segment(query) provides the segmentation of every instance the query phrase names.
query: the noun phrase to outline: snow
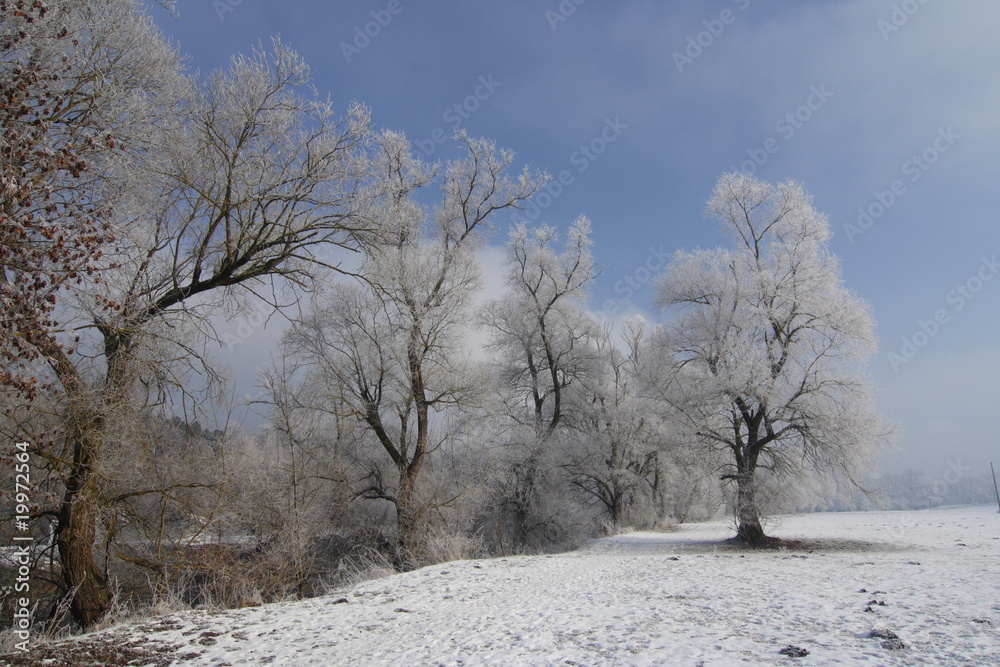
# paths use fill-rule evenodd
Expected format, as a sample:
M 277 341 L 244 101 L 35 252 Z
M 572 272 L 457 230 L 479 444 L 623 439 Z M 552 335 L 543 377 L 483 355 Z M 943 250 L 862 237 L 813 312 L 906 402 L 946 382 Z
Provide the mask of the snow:
M 565 554 L 445 563 L 360 584 L 328 597 L 226 612 L 189 611 L 107 631 L 118 643 L 169 643 L 177 665 L 727 665 L 742 664 L 857 665 L 1000 665 L 1000 516 L 993 507 L 967 507 L 908 512 L 810 514 L 786 517 L 768 527 L 768 533 L 794 543 L 790 547 L 750 551 L 727 543 L 733 528 L 725 521 L 680 526 L 676 531 L 632 533 L 596 541 L 580 551 Z M 808 656 L 795 658 L 779 653 L 789 645 L 807 650 Z

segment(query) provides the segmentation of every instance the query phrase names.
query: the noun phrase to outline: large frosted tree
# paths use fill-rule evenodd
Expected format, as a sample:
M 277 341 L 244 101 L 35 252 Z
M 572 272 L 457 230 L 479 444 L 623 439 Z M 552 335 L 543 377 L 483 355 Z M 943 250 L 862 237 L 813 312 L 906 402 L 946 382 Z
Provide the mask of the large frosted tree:
M 111 605 L 111 593 L 95 549 L 106 529 L 107 507 L 120 499 L 162 493 L 162 489 L 111 488 L 114 456 L 130 417 L 184 389 L 184 366 L 200 366 L 197 352 L 211 335 L 209 317 L 243 296 L 293 284 L 305 287 L 329 260 L 331 246 L 358 248 L 370 235 L 369 220 L 358 213 L 368 121 L 365 109 L 352 108 L 344 118 L 334 114 L 329 101 L 305 90 L 309 69 L 293 52 L 276 42 L 273 52 L 235 58 L 230 68 L 204 78 L 182 76 L 177 56 L 153 27 L 142 6 L 132 0 L 66 0 L 46 9 L 42 3 L 7 3 L 0 8 L 7 100 L 0 108 L 5 121 L 0 265 L 0 301 L 18 305 L 0 320 L 0 355 L 8 416 L 17 396 L 33 398 L 44 388 L 61 423 L 61 437 L 31 438 L 40 464 L 62 493 L 54 514 L 60 570 L 72 617 L 85 627 L 97 623 Z
M 746 174 L 730 173 L 721 177 L 708 203 L 708 212 L 721 223 L 734 242 L 730 248 L 678 252 L 658 285 L 658 304 L 674 315 L 654 333 L 653 348 L 657 354 L 651 379 L 659 397 L 669 405 L 671 415 L 698 445 L 725 451 L 728 462 L 721 478 L 736 485 L 735 512 L 739 537 L 751 545 L 765 542 L 759 489 L 765 476 L 783 482 L 805 470 L 841 475 L 858 483 L 872 457 L 887 441 L 891 432 L 874 407 L 872 384 L 864 373 L 864 364 L 877 347 L 870 307 L 843 285 L 839 264 L 829 250 L 830 226 L 801 186 L 789 181 L 774 186 Z
M 57 517 L 60 563 L 73 614 L 84 622 L 94 621 L 110 600 L 101 570 L 91 557 L 97 520 L 91 479 L 97 463 L 76 436 L 95 422 L 84 407 L 100 389 L 75 351 L 94 319 L 76 318 L 77 306 L 84 299 L 96 318 L 112 316 L 119 304 L 107 300 L 95 304 L 89 297 L 114 262 L 107 259 L 118 231 L 113 218 L 121 181 L 110 174 L 129 171 L 154 130 L 155 100 L 168 96 L 180 80 L 176 54 L 152 29 L 148 20 L 130 0 L 66 0 L 62 2 L 11 2 L 0 5 L 0 69 L 3 73 L 2 136 L 0 147 L 3 193 L 0 197 L 0 355 L 0 383 L 4 420 L 22 433 L 30 431 L 33 450 L 66 490 Z M 66 438 L 52 434 L 45 419 L 38 417 L 54 404 L 64 420 Z

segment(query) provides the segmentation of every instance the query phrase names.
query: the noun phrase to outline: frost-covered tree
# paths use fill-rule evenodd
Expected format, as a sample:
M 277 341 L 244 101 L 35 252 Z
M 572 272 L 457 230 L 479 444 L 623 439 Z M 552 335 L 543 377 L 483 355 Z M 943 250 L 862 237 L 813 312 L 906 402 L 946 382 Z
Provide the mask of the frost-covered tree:
M 599 371 L 586 378 L 585 406 L 579 422 L 568 437 L 570 445 L 565 454 L 567 461 L 564 465 L 572 475 L 572 483 L 602 507 L 612 526 L 651 525 L 661 518 L 664 511 L 665 463 L 669 454 L 670 435 L 667 427 L 642 389 L 641 365 L 644 355 L 646 322 L 640 318 L 626 320 L 620 342 L 615 340 L 612 327 L 605 327 L 596 340 L 596 356 L 599 361 Z
M 473 297 L 480 287 L 480 271 L 476 254 L 496 212 L 519 207 L 539 188 L 544 179 L 525 170 L 516 176 L 508 173 L 515 157 L 508 151 L 498 150 L 492 142 L 458 136 L 465 155 L 444 165 L 440 173 L 414 156 L 409 142 L 399 134 L 387 132 L 380 137 L 374 168 L 383 189 L 370 214 L 384 233 L 378 243 L 372 245 L 360 271 L 362 283 L 338 285 L 289 336 L 294 347 L 326 376 L 331 400 L 341 401 L 389 461 L 396 479 L 384 479 L 379 466 L 373 466 L 365 494 L 370 498 L 387 500 L 395 507 L 400 564 L 407 565 L 420 550 L 420 509 L 416 486 L 430 453 L 453 437 L 449 418 L 470 408 L 484 384 L 470 363 L 463 345 Z M 437 183 L 442 191 L 441 201 L 432 207 L 423 206 L 415 195 L 422 187 Z
M 59 384 L 40 358 L 57 359 L 75 344 L 72 336 L 53 336 L 53 332 L 65 333 L 65 319 L 56 302 L 93 283 L 114 237 L 108 208 L 112 197 L 102 178 L 108 161 L 127 161 L 133 143 L 151 129 L 150 96 L 178 81 L 175 53 L 155 36 L 132 2 L 121 0 L 70 0 L 51 2 L 21 0 L 0 4 L 0 119 L 3 128 L 0 140 L 0 323 L 0 385 L 31 402 L 41 390 L 59 392 Z
M 212 374 L 201 351 L 212 335 L 208 318 L 248 295 L 275 293 L 290 283 L 306 289 L 327 261 L 329 246 L 359 247 L 368 236 L 368 223 L 358 215 L 356 192 L 363 177 L 361 147 L 369 130 L 366 110 L 353 107 L 344 118 L 335 114 L 329 101 L 303 90 L 309 81 L 308 68 L 294 52 L 277 42 L 271 54 L 259 49 L 250 57 L 235 57 L 230 68 L 187 83 L 176 99 L 158 99 L 159 132 L 151 135 L 138 171 L 127 174 L 110 164 L 108 175 L 122 185 L 113 213 L 119 233 L 115 264 L 96 291 L 96 304 L 114 303 L 114 309 L 88 307 L 81 299 L 80 326 L 94 327 L 99 337 L 95 343 L 100 363 L 90 369 L 95 378 L 86 383 L 86 400 L 73 396 L 68 434 L 73 453 L 67 473 L 67 491 L 60 510 L 58 542 L 68 589 L 75 590 L 74 615 L 87 626 L 99 618 L 107 605 L 107 593 L 81 603 L 81 581 L 102 581 L 91 554 L 97 505 L 102 494 L 104 445 L 115 422 L 133 410 L 165 402 L 169 394 L 184 393 L 192 373 Z M 158 495 L 165 490 L 154 487 L 144 492 Z
M 584 310 L 587 289 L 596 276 L 593 257 L 591 253 L 590 221 L 582 216 L 571 225 L 565 247 L 558 253 L 556 230 L 546 225 L 530 231 L 523 222 L 510 230 L 507 248 L 507 293 L 484 309 L 481 319 L 491 338 L 490 349 L 496 356 L 501 380 L 509 391 L 512 417 L 521 424 L 531 428 L 537 440 L 544 442 L 560 426 L 567 409 L 565 394 L 576 378 L 592 365 L 593 354 L 590 345 L 597 329 Z
M 260 372 L 259 381 L 265 393 L 262 402 L 268 417 L 268 425 L 261 439 L 267 446 L 255 451 L 243 451 L 244 463 L 252 474 L 239 474 L 235 482 L 240 498 L 236 505 L 240 528 L 256 537 L 256 551 L 265 557 L 261 563 L 274 572 L 273 579 L 282 587 L 263 591 L 279 599 L 291 592 L 303 597 L 313 589 L 319 547 L 334 531 L 349 520 L 347 513 L 352 499 L 350 479 L 350 455 L 359 444 L 355 425 L 339 403 L 327 401 L 323 387 L 314 385 L 311 378 L 296 372 L 297 361 L 284 345 L 272 368 Z
M 584 377 L 597 374 L 599 365 L 595 347 L 599 327 L 585 310 L 587 291 L 596 274 L 591 250 L 590 221 L 582 216 L 571 225 L 562 248 L 555 229 L 544 225 L 531 230 L 524 224 L 515 225 L 509 232 L 506 262 L 507 274 L 505 295 L 483 307 L 479 321 L 490 338 L 487 348 L 493 357 L 493 370 L 509 424 L 503 439 L 507 446 L 505 472 L 498 479 L 493 532 L 503 533 L 505 540 L 522 546 L 527 542 L 544 542 L 552 540 L 531 536 L 548 532 L 550 521 L 542 507 L 550 504 L 541 496 L 561 493 L 566 481 L 556 449 L 564 444 L 566 429 L 585 420 Z
M 97 618 L 110 601 L 101 571 L 90 558 L 97 520 L 94 490 L 85 481 L 97 464 L 75 436 L 94 422 L 84 415 L 99 384 L 85 368 L 88 360 L 74 352 L 92 321 L 79 317 L 78 304 L 87 299 L 89 311 L 103 317 L 115 311 L 116 302 L 88 298 L 113 263 L 108 261 L 118 230 L 113 217 L 118 195 L 111 164 L 123 171 L 147 147 L 146 141 L 155 128 L 155 100 L 172 92 L 180 79 L 176 55 L 151 26 L 149 19 L 132 0 L 73 0 L 4 3 L 0 9 L 0 68 L 3 72 L 2 209 L 0 216 L 0 300 L 4 302 L 0 340 L 5 415 L 31 440 L 40 468 L 35 476 L 51 494 L 66 491 L 56 513 L 38 489 L 39 513 L 56 514 L 60 562 L 66 590 L 72 592 L 74 617 L 88 624 Z M 51 410 L 65 428 L 52 429 L 53 421 L 44 417 Z M 21 398 L 33 403 L 30 412 L 22 412 Z M 40 479 L 50 472 L 52 485 Z
M 765 540 L 758 494 L 763 475 L 780 479 L 806 467 L 823 473 L 842 474 L 857 483 L 868 470 L 873 455 L 886 444 L 891 432 L 874 407 L 872 382 L 864 375 L 864 364 L 877 346 L 869 306 L 843 286 L 839 265 L 827 246 L 831 228 L 800 185 L 790 182 L 772 185 L 745 174 L 730 173 L 720 178 L 707 207 L 734 240 L 734 247 L 677 253 L 658 285 L 658 304 L 674 313 L 673 319 L 655 331 L 652 345 L 657 357 L 652 368 L 652 383 L 670 407 L 670 416 L 702 445 L 728 452 L 729 463 L 722 477 L 736 484 L 735 511 L 739 537 L 754 545 Z
M 20 336 L 22 358 L 52 386 L 63 438 L 36 442 L 36 452 L 63 489 L 58 505 L 56 537 L 62 576 L 73 617 L 84 626 L 97 622 L 112 603 L 103 568 L 95 560 L 95 544 L 105 531 L 107 503 L 169 492 L 155 484 L 141 489 L 115 487 L 114 447 L 126 441 L 142 409 L 166 403 L 171 393 L 184 392 L 189 370 L 204 371 L 202 349 L 212 335 L 208 317 L 247 294 L 292 283 L 306 288 L 333 246 L 359 247 L 370 234 L 369 221 L 357 214 L 368 120 L 364 109 L 352 108 L 345 117 L 336 116 L 329 101 L 304 90 L 309 70 L 293 52 L 278 43 L 270 55 L 261 50 L 204 79 L 182 77 L 177 55 L 153 27 L 143 7 L 132 0 L 71 0 L 23 17 L 5 3 L 4 30 L 21 36 L 6 43 L 5 63 L 30 84 L 35 62 L 48 63 L 48 84 L 27 86 L 22 104 L 40 116 L 36 144 L 51 149 L 51 165 L 34 158 L 4 167 L 8 184 L 27 168 L 43 175 L 40 187 L 53 195 L 27 197 L 15 192 L 13 216 L 36 224 L 23 237 L 41 249 L 41 278 L 50 292 L 72 277 L 72 289 L 57 310 L 35 309 L 40 315 L 20 318 L 18 326 L 31 328 L 30 336 Z M 16 284 L 27 269 L 7 263 L 6 282 Z M 83 253 L 92 247 L 105 251 L 99 261 Z M 21 155 L 40 155 L 30 141 Z M 74 333 L 82 340 L 67 346 Z M 53 256 L 46 243 L 62 252 Z

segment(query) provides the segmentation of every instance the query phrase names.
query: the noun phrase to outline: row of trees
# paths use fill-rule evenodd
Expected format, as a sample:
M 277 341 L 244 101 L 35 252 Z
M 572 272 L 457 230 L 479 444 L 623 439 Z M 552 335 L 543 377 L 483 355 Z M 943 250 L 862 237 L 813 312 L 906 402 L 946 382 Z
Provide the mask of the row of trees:
M 829 226 L 798 184 L 769 185 L 744 174 L 722 177 L 708 208 L 734 236 L 732 249 L 678 253 L 657 289 L 669 323 L 653 327 L 636 318 L 617 326 L 597 321 L 587 310 L 587 291 L 597 275 L 586 218 L 573 222 L 563 243 L 549 226 L 511 228 L 506 247 L 506 293 L 482 305 L 479 255 L 503 213 L 527 206 L 547 176 L 514 167 L 514 156 L 487 141 L 457 136 L 459 157 L 446 163 L 424 163 L 401 134 L 372 129 L 366 108 L 352 106 L 343 116 L 308 87 L 308 67 L 280 41 L 206 77 L 182 72 L 178 59 L 134 0 L 25 1 L 0 3 L 3 141 L 0 233 L 0 273 L 3 428 L 9 438 L 31 442 L 35 466 L 32 513 L 36 526 L 53 530 L 51 581 L 76 622 L 91 627 L 113 606 L 112 583 L 148 574 L 156 592 L 165 593 L 183 577 L 201 587 L 218 584 L 229 602 L 311 592 L 360 547 L 400 569 L 456 555 L 551 548 L 589 537 L 600 526 L 644 526 L 716 512 L 728 499 L 741 537 L 754 545 L 766 539 L 760 519 L 773 493 L 806 474 L 831 474 L 859 483 L 889 432 L 875 412 L 861 364 L 874 347 L 870 312 L 841 285 L 837 263 L 827 249 Z M 195 422 L 226 415 L 227 385 L 208 353 L 217 337 L 212 323 L 258 301 L 290 320 L 288 332 L 261 380 L 268 430 L 254 437 L 230 425 L 204 430 Z M 481 351 L 469 341 L 475 332 L 489 339 Z M 257 590 L 233 591 L 239 581 L 258 583 Z
M 993 476 L 989 473 L 975 473 L 969 469 L 964 469 L 959 462 L 949 467 L 941 476 L 933 477 L 915 469 L 906 469 L 901 472 L 885 474 L 879 479 L 879 506 L 895 510 L 906 510 L 923 509 L 945 505 L 989 505 L 997 503 Z

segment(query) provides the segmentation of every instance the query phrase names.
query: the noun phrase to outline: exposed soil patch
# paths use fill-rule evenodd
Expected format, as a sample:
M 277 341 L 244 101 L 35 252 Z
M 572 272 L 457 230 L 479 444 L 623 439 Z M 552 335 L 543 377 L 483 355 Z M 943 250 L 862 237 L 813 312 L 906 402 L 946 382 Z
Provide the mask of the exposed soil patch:
M 763 543 L 753 545 L 736 536 L 719 542 L 701 542 L 698 546 L 714 549 L 746 552 L 759 551 L 829 552 L 893 552 L 913 549 L 896 544 L 861 540 L 824 538 L 826 539 L 785 539 L 778 537 L 766 537 Z
M 146 667 L 166 667 L 182 657 L 178 655 L 179 645 L 163 643 L 142 639 L 128 643 L 123 638 L 113 634 L 100 634 L 95 636 L 32 647 L 29 653 L 10 654 L 0 657 L 0 665 L 31 667 L 112 667 L 131 665 L 142 665 Z M 188 658 L 197 657 L 197 654 L 190 654 Z

